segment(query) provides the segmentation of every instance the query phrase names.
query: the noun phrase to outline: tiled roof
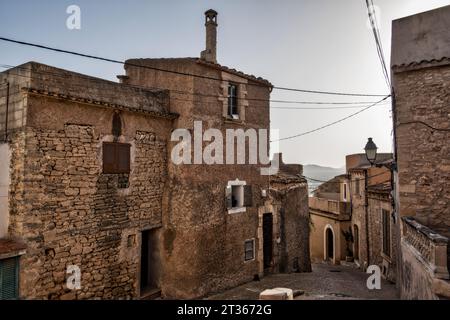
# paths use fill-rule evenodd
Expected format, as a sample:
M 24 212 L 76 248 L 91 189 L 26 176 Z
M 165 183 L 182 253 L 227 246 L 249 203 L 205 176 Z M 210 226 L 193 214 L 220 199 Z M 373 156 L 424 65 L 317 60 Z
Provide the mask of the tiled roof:
M 58 93 L 45 90 L 24 87 L 22 90 L 31 94 L 53 97 L 59 99 L 70 100 L 70 101 L 83 103 L 100 106 L 130 111 L 149 115 L 154 117 L 170 119 L 175 119 L 179 116 L 177 113 L 163 112 L 158 111 L 154 110 L 145 110 L 145 109 L 122 105 L 93 99 L 89 98 Z
M 247 74 L 243 72 L 237 70 L 217 63 L 209 62 L 203 59 L 195 57 L 183 57 L 179 58 L 135 58 L 126 60 L 125 65 L 126 69 L 127 65 L 132 66 L 135 64 L 145 64 L 145 61 L 169 61 L 192 62 L 197 63 L 201 65 L 219 70 L 233 74 L 238 76 L 258 83 L 265 86 L 272 87 L 274 86 L 267 80 L 260 77 L 255 77 L 257 76 Z
M 379 184 L 367 187 L 368 192 L 383 193 L 388 193 L 392 190 L 391 189 L 390 183 L 382 183 L 384 184 Z
M 450 64 L 450 56 L 444 56 L 443 58 L 437 59 L 426 60 L 416 61 L 399 65 L 394 65 L 391 67 L 395 70 L 408 69 L 418 69 L 423 67 L 432 66 L 438 66 L 443 65 Z

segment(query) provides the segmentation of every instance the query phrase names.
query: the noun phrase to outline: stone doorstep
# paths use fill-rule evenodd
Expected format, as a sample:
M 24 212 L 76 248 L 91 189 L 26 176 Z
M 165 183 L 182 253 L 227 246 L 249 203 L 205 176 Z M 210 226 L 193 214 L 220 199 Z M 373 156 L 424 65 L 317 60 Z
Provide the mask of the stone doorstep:
M 259 300 L 293 300 L 294 294 L 292 289 L 284 288 L 276 288 L 272 289 L 267 289 L 260 293 Z
M 442 297 L 445 299 L 450 299 L 450 281 L 448 280 L 437 279 L 433 279 L 433 291 L 437 296 Z

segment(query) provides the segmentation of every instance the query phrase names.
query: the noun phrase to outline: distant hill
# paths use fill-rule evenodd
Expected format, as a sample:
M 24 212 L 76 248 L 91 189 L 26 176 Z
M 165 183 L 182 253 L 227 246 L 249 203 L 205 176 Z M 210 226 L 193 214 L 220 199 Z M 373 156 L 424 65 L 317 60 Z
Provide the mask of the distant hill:
M 319 166 L 321 165 L 308 164 L 310 165 L 304 165 L 303 168 L 303 172 L 306 177 L 309 177 L 315 179 L 326 181 L 338 175 L 344 174 L 345 172 L 345 167 L 338 168 Z
M 323 181 L 327 181 L 338 175 L 345 174 L 345 166 L 340 168 L 326 167 L 318 165 L 310 164 L 303 166 L 303 174 L 305 177 L 319 180 Z M 322 183 L 308 179 L 308 185 L 310 193 Z

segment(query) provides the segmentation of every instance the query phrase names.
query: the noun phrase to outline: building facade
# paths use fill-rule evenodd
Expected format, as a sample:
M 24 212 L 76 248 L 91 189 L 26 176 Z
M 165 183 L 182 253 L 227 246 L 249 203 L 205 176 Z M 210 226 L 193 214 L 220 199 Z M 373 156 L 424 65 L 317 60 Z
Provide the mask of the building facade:
M 161 295 L 165 298 L 196 298 L 250 281 L 267 273 L 310 271 L 308 233 L 307 184 L 301 177 L 301 166 L 283 165 L 276 176 L 262 175 L 260 169 L 271 165 L 249 162 L 233 164 L 217 161 L 208 165 L 195 152 L 196 143 L 203 152 L 214 137 L 204 138 L 208 128 L 213 128 L 225 138 L 228 132 L 269 129 L 269 100 L 272 86 L 268 81 L 216 64 L 217 13 L 211 10 L 205 12 L 206 48 L 199 58 L 152 59 L 131 59 L 126 62 L 125 75 L 119 76 L 120 84 L 32 62 L 11 69 L 0 74 L 0 83 L 7 83 L 8 90 L 0 90 L 0 131 L 4 133 L 0 149 L 1 166 L 0 229 L 0 266 L 9 280 L 0 285 L 5 297 L 34 299 L 147 298 Z M 181 153 L 181 158 L 192 160 L 191 164 L 173 162 L 173 152 L 181 142 L 173 138 L 178 129 L 186 129 L 195 146 Z M 80 286 L 69 287 L 69 281 L 80 271 Z M 236 162 L 238 151 L 233 144 L 233 156 Z
M 389 170 L 378 165 L 392 162 L 392 154 L 379 154 L 376 164 L 372 166 L 367 160 L 365 154 L 354 154 L 346 157 L 346 174 L 338 176 L 322 184 L 309 199 L 310 214 L 312 226 L 310 241 L 312 260 L 317 261 L 327 261 L 334 264 L 338 264 L 342 261 L 353 262 L 364 270 L 370 265 L 378 265 L 386 279 L 395 281 L 396 262 L 395 227 L 395 221 L 392 214 L 391 177 Z
M 393 21 L 392 54 L 391 64 L 393 85 L 396 99 L 394 114 L 397 169 L 396 176 L 396 190 L 399 226 L 398 230 L 399 236 L 398 245 L 401 250 L 399 258 L 400 292 L 402 298 L 413 299 L 437 299 L 443 297 L 450 297 L 449 275 L 448 268 L 450 225 L 449 185 L 450 177 L 449 139 L 450 89 L 450 43 L 448 33 L 450 26 L 450 6 Z

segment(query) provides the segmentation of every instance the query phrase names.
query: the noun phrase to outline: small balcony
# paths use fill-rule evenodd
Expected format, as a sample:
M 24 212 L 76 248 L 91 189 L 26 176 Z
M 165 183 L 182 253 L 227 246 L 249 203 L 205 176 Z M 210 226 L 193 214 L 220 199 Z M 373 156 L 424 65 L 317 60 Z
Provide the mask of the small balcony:
M 325 213 L 330 213 L 336 215 L 349 215 L 351 207 L 349 202 L 344 202 L 330 199 L 314 197 L 309 197 L 309 208 L 312 209 L 321 211 Z

